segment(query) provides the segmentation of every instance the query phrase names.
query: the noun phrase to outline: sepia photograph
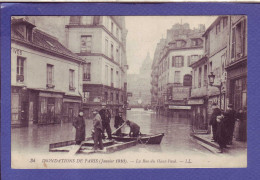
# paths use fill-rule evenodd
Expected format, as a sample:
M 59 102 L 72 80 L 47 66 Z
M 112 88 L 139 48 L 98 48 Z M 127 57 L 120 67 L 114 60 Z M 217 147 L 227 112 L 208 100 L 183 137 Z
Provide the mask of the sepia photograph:
M 76 16 L 12 16 L 10 20 L 11 66 L 11 169 L 98 169 L 161 168 L 247 168 L 247 15 L 166 16 Z

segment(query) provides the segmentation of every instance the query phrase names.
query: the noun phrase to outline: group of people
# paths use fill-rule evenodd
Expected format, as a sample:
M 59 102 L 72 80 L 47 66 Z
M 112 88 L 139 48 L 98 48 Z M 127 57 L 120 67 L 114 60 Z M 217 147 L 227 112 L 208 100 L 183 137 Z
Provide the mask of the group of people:
M 235 126 L 235 122 L 239 120 L 241 122 L 245 120 L 244 116 L 245 114 L 242 110 L 237 113 L 233 108 L 233 105 L 231 104 L 228 105 L 228 108 L 226 112 L 218 108 L 216 103 L 213 103 L 213 112 L 211 116 L 210 123 L 211 124 L 213 133 L 212 142 L 217 142 L 219 145 L 220 149 L 219 153 L 223 153 L 223 148 L 228 148 L 227 145 L 232 145 L 233 135 Z M 240 132 L 241 134 L 242 130 L 240 127 Z M 243 137 L 243 135 L 240 136 Z
M 107 135 L 107 139 L 111 140 L 112 138 L 112 134 L 110 125 L 111 115 L 111 114 L 108 108 L 103 104 L 101 109 L 99 112 L 96 108 L 93 112 L 92 110 L 93 116 L 93 124 L 92 135 L 94 142 L 94 150 L 100 149 L 103 150 L 103 144 L 102 139 L 106 138 L 105 134 L 105 130 Z M 124 121 L 122 117 L 122 113 L 118 112 L 117 112 L 115 117 L 115 121 L 114 126 L 116 128 L 115 135 L 118 136 L 122 136 L 121 128 L 124 124 L 124 123 L 128 125 L 130 128 L 129 136 L 136 137 L 140 134 L 140 127 L 135 123 L 128 120 Z M 77 145 L 80 145 L 85 139 L 85 123 L 83 115 L 83 110 L 80 110 L 79 113 L 78 117 L 73 121 L 73 126 L 75 127 L 76 131 L 76 136 L 75 140 Z

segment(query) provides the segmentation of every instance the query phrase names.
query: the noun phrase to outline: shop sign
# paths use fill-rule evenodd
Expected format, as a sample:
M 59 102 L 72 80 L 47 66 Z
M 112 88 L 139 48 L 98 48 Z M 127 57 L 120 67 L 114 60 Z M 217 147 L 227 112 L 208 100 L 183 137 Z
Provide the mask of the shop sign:
M 190 94 L 190 87 L 173 87 L 172 90 L 172 100 L 181 100 L 188 99 Z
M 93 102 L 101 102 L 101 98 L 99 97 L 95 97 L 93 100 Z
M 192 86 L 192 75 L 188 74 L 186 74 L 185 76 L 184 74 L 183 85 L 186 86 Z
M 204 104 L 204 100 L 202 99 L 190 99 L 188 102 L 189 105 L 203 105 Z
M 169 105 L 169 109 L 176 109 L 189 110 L 191 109 L 191 106 L 179 106 L 173 105 Z
M 132 92 L 127 92 L 127 96 L 130 97 L 134 96 L 133 95 Z

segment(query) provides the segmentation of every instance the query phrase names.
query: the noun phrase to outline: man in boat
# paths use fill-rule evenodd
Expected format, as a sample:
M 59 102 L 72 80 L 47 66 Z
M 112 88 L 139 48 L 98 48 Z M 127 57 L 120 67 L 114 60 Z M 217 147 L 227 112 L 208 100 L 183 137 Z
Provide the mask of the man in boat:
M 115 117 L 115 121 L 114 126 L 116 129 L 120 127 L 124 122 L 123 118 L 122 117 L 122 112 L 118 112 L 118 110 Z M 119 136 L 123 133 L 121 133 L 121 129 L 120 129 L 118 130 L 117 130 L 115 134 L 117 135 L 115 136 Z
M 135 123 L 131 121 L 127 120 L 126 123 L 130 128 L 129 136 L 136 137 L 140 134 L 140 126 L 139 126 Z
M 92 129 L 94 144 L 94 150 L 97 150 L 98 148 L 99 147 L 102 151 L 103 149 L 102 134 L 103 130 L 102 125 L 101 117 L 98 112 L 99 111 L 95 109 L 93 112 L 93 117 L 94 115 L 93 122 L 93 131 Z
M 100 115 L 102 120 L 103 132 L 103 139 L 104 137 L 105 139 L 104 134 L 105 129 L 108 136 L 108 139 L 112 139 L 111 132 L 110 122 L 111 116 L 110 112 L 106 106 L 106 104 L 102 104 L 102 108 L 99 112 Z
M 85 138 L 85 122 L 83 116 L 84 112 L 83 114 L 83 110 L 79 110 L 79 113 L 77 118 L 75 118 L 75 120 L 73 122 L 73 126 L 75 127 L 76 131 L 76 135 L 75 140 L 77 145 L 80 145 L 83 140 L 84 142 Z

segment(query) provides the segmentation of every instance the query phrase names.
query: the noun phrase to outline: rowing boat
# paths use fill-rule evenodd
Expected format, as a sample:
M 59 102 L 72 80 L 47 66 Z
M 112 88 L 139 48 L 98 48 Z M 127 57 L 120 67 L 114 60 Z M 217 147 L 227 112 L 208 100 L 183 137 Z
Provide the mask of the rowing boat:
M 150 135 L 148 134 L 142 134 L 137 137 L 131 137 L 124 133 L 122 133 L 121 136 L 112 135 L 112 138 L 116 140 L 116 141 L 127 142 L 135 140 L 138 140 L 139 143 L 144 144 L 160 144 L 164 135 L 164 133 Z

